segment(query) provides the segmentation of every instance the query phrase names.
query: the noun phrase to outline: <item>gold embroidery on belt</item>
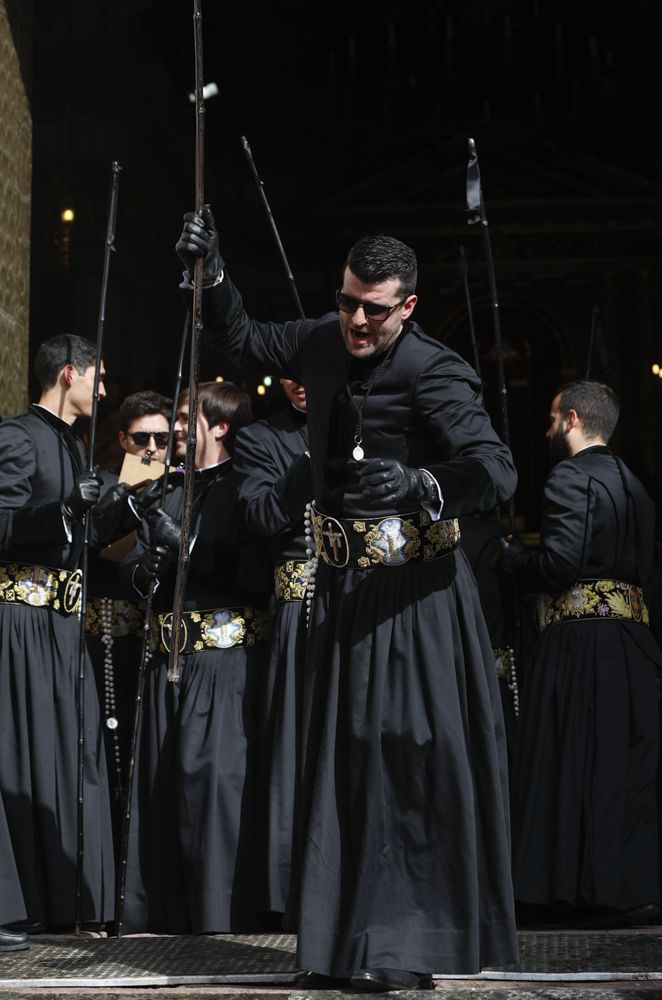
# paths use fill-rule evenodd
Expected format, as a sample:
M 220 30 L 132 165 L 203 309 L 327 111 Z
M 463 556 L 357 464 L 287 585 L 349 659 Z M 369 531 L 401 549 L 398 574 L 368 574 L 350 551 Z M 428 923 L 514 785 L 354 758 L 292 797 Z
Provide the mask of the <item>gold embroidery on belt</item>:
M 110 621 L 110 629 L 108 633 L 114 638 L 122 637 L 140 632 L 143 628 L 145 607 L 144 603 L 130 601 L 125 599 L 89 598 L 86 607 L 86 634 L 95 636 L 104 634 L 106 630 L 104 626 L 104 617 L 108 617 Z M 104 606 L 107 600 L 109 607 Z
M 427 512 L 415 512 L 403 515 L 390 515 L 376 519 L 338 519 L 312 509 L 313 529 L 317 553 L 329 565 L 340 569 L 349 564 L 364 568 L 376 566 L 400 566 L 412 560 L 432 560 L 456 548 L 460 538 L 459 521 L 455 519 L 433 521 Z
M 286 602 L 304 600 L 306 591 L 306 580 L 304 574 L 306 566 L 306 561 L 285 560 L 277 563 L 274 568 L 274 591 L 276 600 Z
M 649 625 L 649 614 L 640 587 L 626 582 L 606 579 L 599 580 L 579 581 L 566 591 L 556 594 L 543 594 L 539 596 L 536 608 L 536 618 L 539 631 L 550 625 L 562 622 L 584 620 L 628 620 Z
M 0 601 L 7 603 L 21 603 L 36 607 L 50 607 L 64 614 L 79 614 L 82 585 L 82 575 L 79 569 L 73 571 L 36 565 L 21 565 L 13 563 L 0 563 Z
M 268 631 L 268 616 L 266 612 L 248 607 L 244 608 L 229 608 L 184 612 L 182 616 L 180 636 L 180 653 L 184 654 L 204 651 L 210 649 L 225 649 L 237 646 L 251 646 L 265 638 Z M 162 653 L 169 652 L 171 647 L 172 613 L 156 615 L 156 623 L 159 635 L 158 642 Z

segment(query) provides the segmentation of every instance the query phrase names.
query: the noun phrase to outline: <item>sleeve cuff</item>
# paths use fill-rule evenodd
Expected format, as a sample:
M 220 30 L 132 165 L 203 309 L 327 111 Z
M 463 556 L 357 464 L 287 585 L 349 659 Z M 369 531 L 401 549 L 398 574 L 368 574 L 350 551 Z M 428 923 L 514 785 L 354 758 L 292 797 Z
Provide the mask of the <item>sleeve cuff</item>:
M 190 273 L 186 269 L 182 274 L 182 280 L 179 286 L 181 289 L 192 290 L 194 286 Z M 203 280 L 203 289 L 214 287 L 222 282 L 224 278 L 224 269 L 213 280 L 209 280 L 206 284 Z
M 439 483 L 429 470 L 422 468 L 420 471 L 425 473 L 430 479 L 435 484 L 439 498 L 439 502 L 438 505 L 422 500 L 421 505 L 425 511 L 429 514 L 432 520 L 436 521 L 440 520 L 444 504 L 444 498 Z

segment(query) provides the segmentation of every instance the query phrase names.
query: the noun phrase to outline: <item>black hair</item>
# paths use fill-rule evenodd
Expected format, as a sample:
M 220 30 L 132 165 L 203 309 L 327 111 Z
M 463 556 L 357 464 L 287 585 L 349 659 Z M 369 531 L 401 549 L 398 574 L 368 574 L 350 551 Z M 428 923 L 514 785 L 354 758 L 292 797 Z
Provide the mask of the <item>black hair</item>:
M 608 442 L 617 424 L 620 408 L 617 396 L 609 386 L 595 381 L 585 380 L 576 380 L 563 384 L 555 394 L 560 396 L 558 409 L 564 418 L 570 409 L 575 410 L 581 422 L 583 432 L 587 438 L 600 438 Z
M 219 382 L 211 381 L 198 384 L 198 405 L 210 428 L 214 427 L 221 423 L 226 423 L 230 424 L 229 431 L 222 441 L 226 449 L 231 454 L 235 437 L 240 428 L 252 422 L 253 418 L 250 396 L 231 382 L 227 381 Z M 180 396 L 179 405 L 188 399 L 189 392 L 186 388 Z
M 96 366 L 96 345 L 90 341 L 75 335 L 61 334 L 48 339 L 41 344 L 36 355 L 34 371 L 42 390 L 47 390 L 55 386 L 59 374 L 67 364 L 71 364 L 80 375 L 84 375 L 88 368 Z
M 406 297 L 414 293 L 417 282 L 417 260 L 415 252 L 408 246 L 395 238 L 382 235 L 364 237 L 356 242 L 349 251 L 344 265 L 364 284 L 372 284 L 395 278 L 399 281 L 401 294 Z
M 143 390 L 127 396 L 123 401 L 119 410 L 119 427 L 125 434 L 134 420 L 147 415 L 162 414 L 169 423 L 172 413 L 172 400 L 152 390 Z

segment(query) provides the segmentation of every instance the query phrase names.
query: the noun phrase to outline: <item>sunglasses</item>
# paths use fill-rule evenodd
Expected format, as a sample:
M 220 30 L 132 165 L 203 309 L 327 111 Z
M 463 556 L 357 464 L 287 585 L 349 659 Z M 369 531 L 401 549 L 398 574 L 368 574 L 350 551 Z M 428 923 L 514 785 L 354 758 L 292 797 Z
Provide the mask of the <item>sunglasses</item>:
M 359 307 L 362 307 L 365 315 L 369 319 L 382 320 L 387 318 L 393 310 L 404 304 L 406 298 L 392 305 L 387 305 L 359 299 L 337 290 L 335 294 L 337 306 L 342 311 L 351 314 L 355 313 Z
M 127 436 L 131 438 L 135 445 L 142 447 L 146 446 L 152 437 L 157 448 L 163 448 L 167 447 L 169 436 L 169 432 L 139 432 L 131 433 L 127 431 Z

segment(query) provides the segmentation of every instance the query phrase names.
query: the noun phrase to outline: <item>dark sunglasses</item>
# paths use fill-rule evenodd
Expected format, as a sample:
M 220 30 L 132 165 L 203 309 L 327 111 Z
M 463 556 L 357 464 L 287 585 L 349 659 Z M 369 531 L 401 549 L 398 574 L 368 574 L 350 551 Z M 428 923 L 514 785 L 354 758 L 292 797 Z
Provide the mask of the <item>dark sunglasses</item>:
M 157 448 L 163 448 L 167 447 L 169 436 L 169 432 L 135 432 L 133 433 L 127 432 L 127 434 L 137 446 L 141 447 L 146 446 L 152 437 Z
M 361 300 L 347 294 L 338 289 L 335 294 L 337 306 L 342 311 L 351 314 L 355 313 L 359 307 L 362 307 L 366 317 L 377 320 L 382 320 L 387 318 L 394 309 L 404 304 L 406 298 L 390 306 L 374 302 Z

